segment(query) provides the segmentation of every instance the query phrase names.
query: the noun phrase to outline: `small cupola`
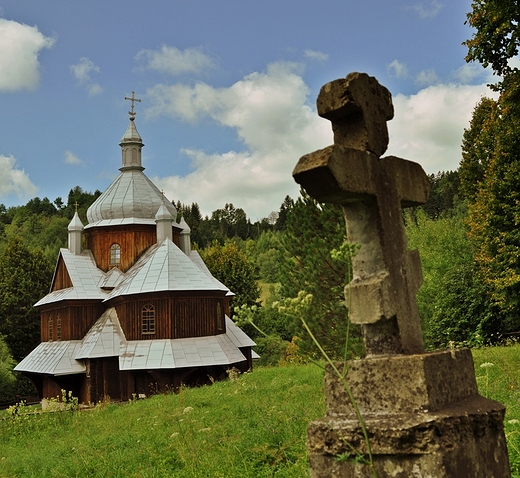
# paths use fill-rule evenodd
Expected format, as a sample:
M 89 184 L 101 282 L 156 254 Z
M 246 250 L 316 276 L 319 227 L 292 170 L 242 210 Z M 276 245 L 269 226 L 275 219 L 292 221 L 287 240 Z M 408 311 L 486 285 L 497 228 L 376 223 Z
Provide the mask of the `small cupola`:
M 82 245 L 84 225 L 79 217 L 77 209 L 71 221 L 68 226 L 68 249 L 72 254 L 76 255 L 80 255 L 82 251 Z
M 191 253 L 191 230 L 183 217 L 182 216 L 179 225 L 183 229 L 180 233 L 180 247 L 183 252 L 189 257 Z
M 157 234 L 157 244 L 162 244 L 166 238 L 173 240 L 173 233 L 172 226 L 173 218 L 170 212 L 166 206 L 164 202 L 159 208 L 156 214 L 155 218 Z
M 142 100 L 134 98 L 135 92 L 132 92 L 132 97 L 125 97 L 125 100 L 129 100 L 132 102 L 131 111 L 129 111 L 130 118 L 130 122 L 126 131 L 121 140 L 120 145 L 122 149 L 122 166 L 121 171 L 132 169 L 143 170 L 141 156 L 141 150 L 144 145 L 135 125 L 135 118 L 137 113 L 134 110 L 134 102 L 139 102 Z

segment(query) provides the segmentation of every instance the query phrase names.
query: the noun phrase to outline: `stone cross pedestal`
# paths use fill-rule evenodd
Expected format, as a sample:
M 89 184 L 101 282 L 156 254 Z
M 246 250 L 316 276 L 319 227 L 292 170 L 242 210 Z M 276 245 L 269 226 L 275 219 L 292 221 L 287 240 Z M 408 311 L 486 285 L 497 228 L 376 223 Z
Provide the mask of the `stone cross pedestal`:
M 361 73 L 352 74 L 322 86 L 317 102 L 318 114 L 332 121 L 334 145 L 302 157 L 293 171 L 294 178 L 317 201 L 341 204 L 345 215 L 349 243 L 361 245 L 352 262 L 354 279 L 344 288 L 351 321 L 362 326 L 367 358 L 339 365 L 347 367 L 347 381 L 367 426 L 378 477 L 465 477 L 500 478 L 510 476 L 503 426 L 504 406 L 478 395 L 471 353 L 468 349 L 425 354 L 415 296 L 423 280 L 418 252 L 408 250 L 401 208 L 426 203 L 429 191 L 428 177 L 417 163 L 394 157 L 381 158 L 388 145 L 387 121 L 394 117 L 390 92 L 373 78 Z M 327 417 L 309 425 L 307 442 L 312 477 L 373 477 L 372 471 L 364 464 L 343 458 L 354 450 L 361 454 L 368 452 L 355 412 L 341 381 L 328 372 L 325 381 Z

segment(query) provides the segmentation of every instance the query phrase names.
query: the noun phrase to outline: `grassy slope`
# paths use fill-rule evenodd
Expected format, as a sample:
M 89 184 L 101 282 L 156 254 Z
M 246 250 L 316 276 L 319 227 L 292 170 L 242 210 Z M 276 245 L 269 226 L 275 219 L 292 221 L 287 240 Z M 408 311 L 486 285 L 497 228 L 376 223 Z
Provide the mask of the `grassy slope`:
M 298 367 L 263 368 L 242 376 L 238 381 L 217 383 L 212 386 L 182 391 L 179 395 L 158 396 L 125 405 L 107 405 L 77 414 L 61 413 L 25 416 L 17 420 L 0 421 L 0 477 L 205 477 L 300 477 L 308 474 L 305 446 L 305 432 L 308 422 L 325 414 L 322 387 L 322 371 L 313 365 Z M 506 404 L 508 408 L 505 425 L 514 476 L 520 476 L 520 350 L 518 346 L 473 350 L 477 379 L 482 394 Z M 488 367 L 480 367 L 484 363 L 493 363 Z

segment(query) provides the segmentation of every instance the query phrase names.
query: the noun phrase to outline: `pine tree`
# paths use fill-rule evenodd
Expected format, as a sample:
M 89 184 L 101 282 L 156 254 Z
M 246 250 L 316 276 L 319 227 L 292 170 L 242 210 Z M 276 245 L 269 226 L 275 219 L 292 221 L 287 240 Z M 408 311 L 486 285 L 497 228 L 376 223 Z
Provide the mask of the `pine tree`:
M 296 298 L 301 290 L 313 296 L 312 302 L 302 317 L 307 323 L 322 347 L 333 357 L 344 357 L 348 324 L 348 312 L 345 304 L 344 287 L 351 280 L 349 260 L 334 260 L 330 251 L 341 248 L 346 238 L 345 223 L 341 208 L 335 205 L 319 203 L 302 191 L 301 196 L 294 204 L 287 215 L 286 229 L 282 236 L 282 242 L 284 254 L 279 273 L 281 286 L 280 293 L 283 298 Z M 298 336 L 301 349 L 304 353 L 315 354 L 317 350 L 313 342 L 303 327 L 299 316 L 293 319 L 294 335 Z M 355 337 L 359 337 L 358 330 Z

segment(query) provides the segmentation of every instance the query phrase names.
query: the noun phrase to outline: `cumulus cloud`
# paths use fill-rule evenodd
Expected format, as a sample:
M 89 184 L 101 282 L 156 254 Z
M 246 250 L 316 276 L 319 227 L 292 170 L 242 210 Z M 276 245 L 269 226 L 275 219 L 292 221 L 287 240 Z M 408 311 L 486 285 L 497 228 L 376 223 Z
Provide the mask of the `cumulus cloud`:
M 89 59 L 85 57 L 82 57 L 77 64 L 70 65 L 70 69 L 72 74 L 80 85 L 85 86 L 90 96 L 95 96 L 101 93 L 103 89 L 99 84 L 94 82 L 91 77 L 91 73 L 100 73 L 100 68 L 96 65 Z
M 328 60 L 329 59 L 329 55 L 319 51 L 316 51 L 308 49 L 304 51 L 304 53 L 305 57 L 311 60 L 315 60 L 323 62 Z
M 0 91 L 12 92 L 25 89 L 34 90 L 38 85 L 40 79 L 38 55 L 42 49 L 51 48 L 55 41 L 55 39 L 44 36 L 36 26 L 33 27 L 13 21 L 0 18 Z
M 72 165 L 78 165 L 83 164 L 83 161 L 74 154 L 74 153 L 69 150 L 68 149 L 65 153 L 64 163 Z
M 493 93 L 484 85 L 468 85 L 440 84 L 420 90 L 416 95 L 407 96 L 399 94 L 393 98 L 395 113 L 394 119 L 388 123 L 390 135 L 390 144 L 387 155 L 391 154 L 419 162 L 428 173 L 457 169 L 461 158 L 461 149 L 463 130 L 468 127 L 474 107 L 483 96 L 492 97 Z
M 8 156 L 0 155 L 0 197 L 6 197 L 14 194 L 21 198 L 36 194 L 38 188 L 33 184 L 23 169 L 18 169 L 14 156 Z
M 420 19 L 425 19 L 434 18 L 441 11 L 444 6 L 444 4 L 436 0 L 429 2 L 422 2 L 409 6 L 408 9 L 414 11 L 418 14 Z
M 436 73 L 433 69 L 429 69 L 427 70 L 423 70 L 416 76 L 415 81 L 416 84 L 422 86 L 429 86 L 439 82 L 439 79 Z
M 400 62 L 396 59 L 391 62 L 391 63 L 387 65 L 387 72 L 390 77 L 395 78 L 401 79 L 405 79 L 409 76 L 407 66 L 403 63 Z
M 291 173 L 299 158 L 304 154 L 332 143 L 332 134 L 329 122 L 318 117 L 309 104 L 308 98 L 309 90 L 299 72 L 300 66 L 292 63 L 281 62 L 269 65 L 265 72 L 254 72 L 227 88 L 215 88 L 201 82 L 193 87 L 182 85 L 156 85 L 147 92 L 148 104 L 153 104 L 147 112 L 148 117 L 165 115 L 192 121 L 204 117 L 210 117 L 220 125 L 233 128 L 244 147 L 244 151 L 229 151 L 217 154 L 208 154 L 204 151 L 189 149 L 182 151 L 191 161 L 194 171 L 185 177 L 175 176 L 163 178 L 152 178 L 158 187 L 163 189 L 168 197 L 178 198 L 184 203 L 197 202 L 204 214 L 210 214 L 214 210 L 230 202 L 244 209 L 253 220 L 264 218 L 273 210 L 278 210 L 286 194 L 296 197 L 299 189 L 293 180 Z
M 204 54 L 201 48 L 189 48 L 182 51 L 174 47 L 163 45 L 159 51 L 142 49 L 136 56 L 136 60 L 145 62 L 145 68 L 151 69 L 176 76 L 187 73 L 199 73 L 211 68 L 215 67 L 215 62 L 208 55 Z

